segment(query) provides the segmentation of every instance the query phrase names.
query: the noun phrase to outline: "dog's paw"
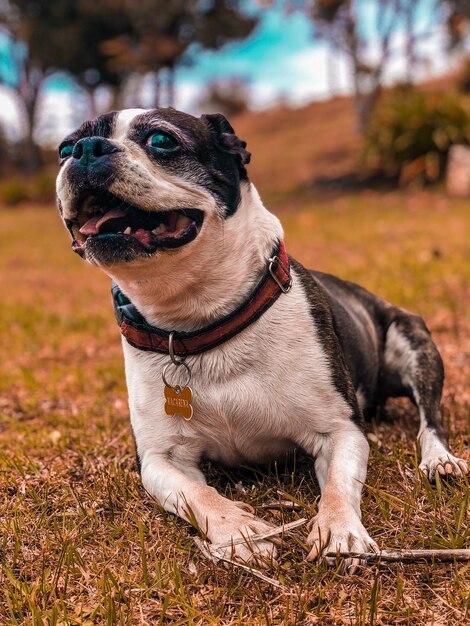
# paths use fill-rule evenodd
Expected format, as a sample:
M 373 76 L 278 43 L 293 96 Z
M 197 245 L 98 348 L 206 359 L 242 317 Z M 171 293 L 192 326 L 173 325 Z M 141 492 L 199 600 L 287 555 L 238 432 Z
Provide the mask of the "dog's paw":
M 468 474 L 469 470 L 467 462 L 460 458 L 456 457 L 449 453 L 445 453 L 445 454 L 422 460 L 419 466 L 420 469 L 430 481 L 434 481 L 437 473 L 444 477 L 459 477 Z
M 279 537 L 260 538 L 266 533 L 272 531 L 273 525 L 253 515 L 253 509 L 244 503 L 233 502 L 233 509 L 228 513 L 224 514 L 222 518 L 213 523 L 209 529 L 208 536 L 211 542 L 212 551 L 226 559 L 235 560 L 243 563 L 266 568 L 274 564 L 277 556 L 277 547 L 280 543 Z
M 355 511 L 346 512 L 342 514 L 324 513 L 320 511 L 316 517 L 312 519 L 309 525 L 310 533 L 306 541 L 311 548 L 307 560 L 315 560 L 323 555 L 341 552 L 354 552 L 358 553 L 379 552 L 377 544 L 369 535 Z M 344 558 L 341 562 L 341 570 L 349 574 L 353 574 L 361 563 L 358 558 Z M 328 566 L 336 566 L 337 560 L 335 556 L 323 557 Z

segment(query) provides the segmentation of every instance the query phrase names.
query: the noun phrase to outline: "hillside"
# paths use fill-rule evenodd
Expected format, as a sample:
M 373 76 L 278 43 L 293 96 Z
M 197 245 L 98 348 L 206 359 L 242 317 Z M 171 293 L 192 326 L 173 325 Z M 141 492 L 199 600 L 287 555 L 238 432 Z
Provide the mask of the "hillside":
M 234 124 L 237 134 L 247 142 L 252 158 L 249 168 L 250 177 L 262 194 L 266 194 L 277 202 L 287 198 L 293 193 L 308 189 L 315 180 L 346 176 L 356 169 L 361 139 L 356 131 L 354 115 L 353 102 L 351 98 L 338 98 L 329 101 L 312 103 L 308 106 L 297 109 L 276 109 L 260 112 L 248 112 L 236 118 Z
M 232 120 L 236 133 L 248 143 L 247 149 L 252 153 L 252 160 L 249 166 L 249 175 L 264 197 L 277 208 L 298 206 L 299 200 L 316 201 L 358 190 L 367 186 L 358 183 L 365 174 L 362 161 L 364 141 L 358 131 L 353 97 L 345 96 L 317 102 L 298 108 L 276 108 L 260 112 L 249 111 Z M 456 89 L 456 72 L 425 81 L 416 87 L 422 92 L 448 92 Z

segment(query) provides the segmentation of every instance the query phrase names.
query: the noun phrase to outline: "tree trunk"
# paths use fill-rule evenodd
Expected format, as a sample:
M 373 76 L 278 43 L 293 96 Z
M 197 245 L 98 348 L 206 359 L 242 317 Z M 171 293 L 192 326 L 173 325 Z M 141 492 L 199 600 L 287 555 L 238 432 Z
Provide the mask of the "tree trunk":
M 116 86 L 110 86 L 110 93 L 111 95 L 110 100 L 110 110 L 117 111 L 123 109 L 122 102 L 122 84 L 120 87 Z
M 37 89 L 32 89 L 29 100 L 24 103 L 27 125 L 26 134 L 23 141 L 21 159 L 21 167 L 27 174 L 32 174 L 38 171 L 42 165 L 42 157 L 40 147 L 36 142 L 34 136 L 39 90 L 39 85 Z
M 153 82 L 153 104 L 155 108 L 159 108 L 161 105 L 162 85 L 160 71 L 156 71 Z
M 42 166 L 42 158 L 40 148 L 34 138 L 34 133 L 37 114 L 37 106 L 41 89 L 45 78 L 45 73 L 41 70 L 29 64 L 29 59 L 25 63 L 22 74 L 16 93 L 18 99 L 23 107 L 26 126 L 26 131 L 21 145 L 20 154 L 20 167 L 26 172 L 30 174 L 35 172 Z
M 170 107 L 174 107 L 175 103 L 175 70 L 173 66 L 170 66 L 167 71 L 167 105 Z
M 334 98 L 339 91 L 337 83 L 336 68 L 336 58 L 337 52 L 330 38 L 329 38 L 327 47 L 326 52 L 327 77 L 328 89 L 330 98 Z
M 364 99 L 364 91 L 361 78 L 362 76 L 362 67 L 360 38 L 358 33 L 357 22 L 353 3 L 348 1 L 347 6 L 345 34 L 343 45 L 345 46 L 351 67 L 354 90 L 354 101 L 358 131 L 361 135 L 365 132 Z
M 98 114 L 98 108 L 96 98 L 96 88 L 89 85 L 83 85 L 84 89 L 87 95 L 88 101 L 88 118 L 95 118 Z
M 373 114 L 378 102 L 381 90 L 380 84 L 373 86 L 368 93 L 361 95 L 361 101 L 359 111 L 359 124 L 361 135 L 366 132 Z

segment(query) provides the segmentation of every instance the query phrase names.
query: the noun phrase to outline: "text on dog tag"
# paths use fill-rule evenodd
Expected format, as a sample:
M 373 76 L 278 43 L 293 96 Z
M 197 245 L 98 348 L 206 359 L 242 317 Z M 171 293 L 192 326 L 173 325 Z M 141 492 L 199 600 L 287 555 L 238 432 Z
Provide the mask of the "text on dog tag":
M 178 387 L 170 387 L 165 385 L 164 390 L 165 400 L 166 398 L 165 407 L 165 411 L 168 416 L 181 415 L 186 420 L 190 420 L 193 414 L 192 401 L 192 391 L 190 387 L 186 386 L 182 388 Z

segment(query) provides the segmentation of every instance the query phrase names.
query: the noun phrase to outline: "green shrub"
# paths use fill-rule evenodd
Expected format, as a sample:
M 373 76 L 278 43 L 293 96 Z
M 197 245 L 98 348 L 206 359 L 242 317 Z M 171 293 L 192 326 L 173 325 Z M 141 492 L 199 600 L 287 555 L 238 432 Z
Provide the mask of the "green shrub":
M 55 184 L 56 174 L 55 167 L 53 173 L 44 169 L 35 175 L 32 179 L 30 185 L 30 196 L 32 200 L 41 203 L 47 203 L 54 202 L 55 196 Z
M 5 171 L 6 167 L 11 159 L 11 146 L 8 141 L 4 133 L 4 129 L 0 125 L 0 175 Z
M 25 201 L 28 201 L 35 204 L 54 204 L 55 198 L 55 169 L 49 170 L 45 168 L 33 176 L 25 177 L 18 175 L 9 175 L 0 180 L 0 206 L 3 205 L 13 206 Z
M 462 62 L 457 77 L 456 81 L 457 87 L 459 91 L 466 94 L 470 93 L 470 57 L 466 57 Z
M 399 179 L 401 184 L 408 184 L 412 182 L 435 182 L 444 174 L 449 148 L 454 144 L 470 144 L 470 98 L 456 93 L 425 93 L 402 87 L 396 89 L 379 104 L 369 127 L 365 140 L 365 159 L 369 166 L 387 177 Z
M 29 199 L 29 193 L 25 182 L 22 178 L 14 176 L 16 177 L 10 177 L 0 182 L 0 204 L 12 206 Z

